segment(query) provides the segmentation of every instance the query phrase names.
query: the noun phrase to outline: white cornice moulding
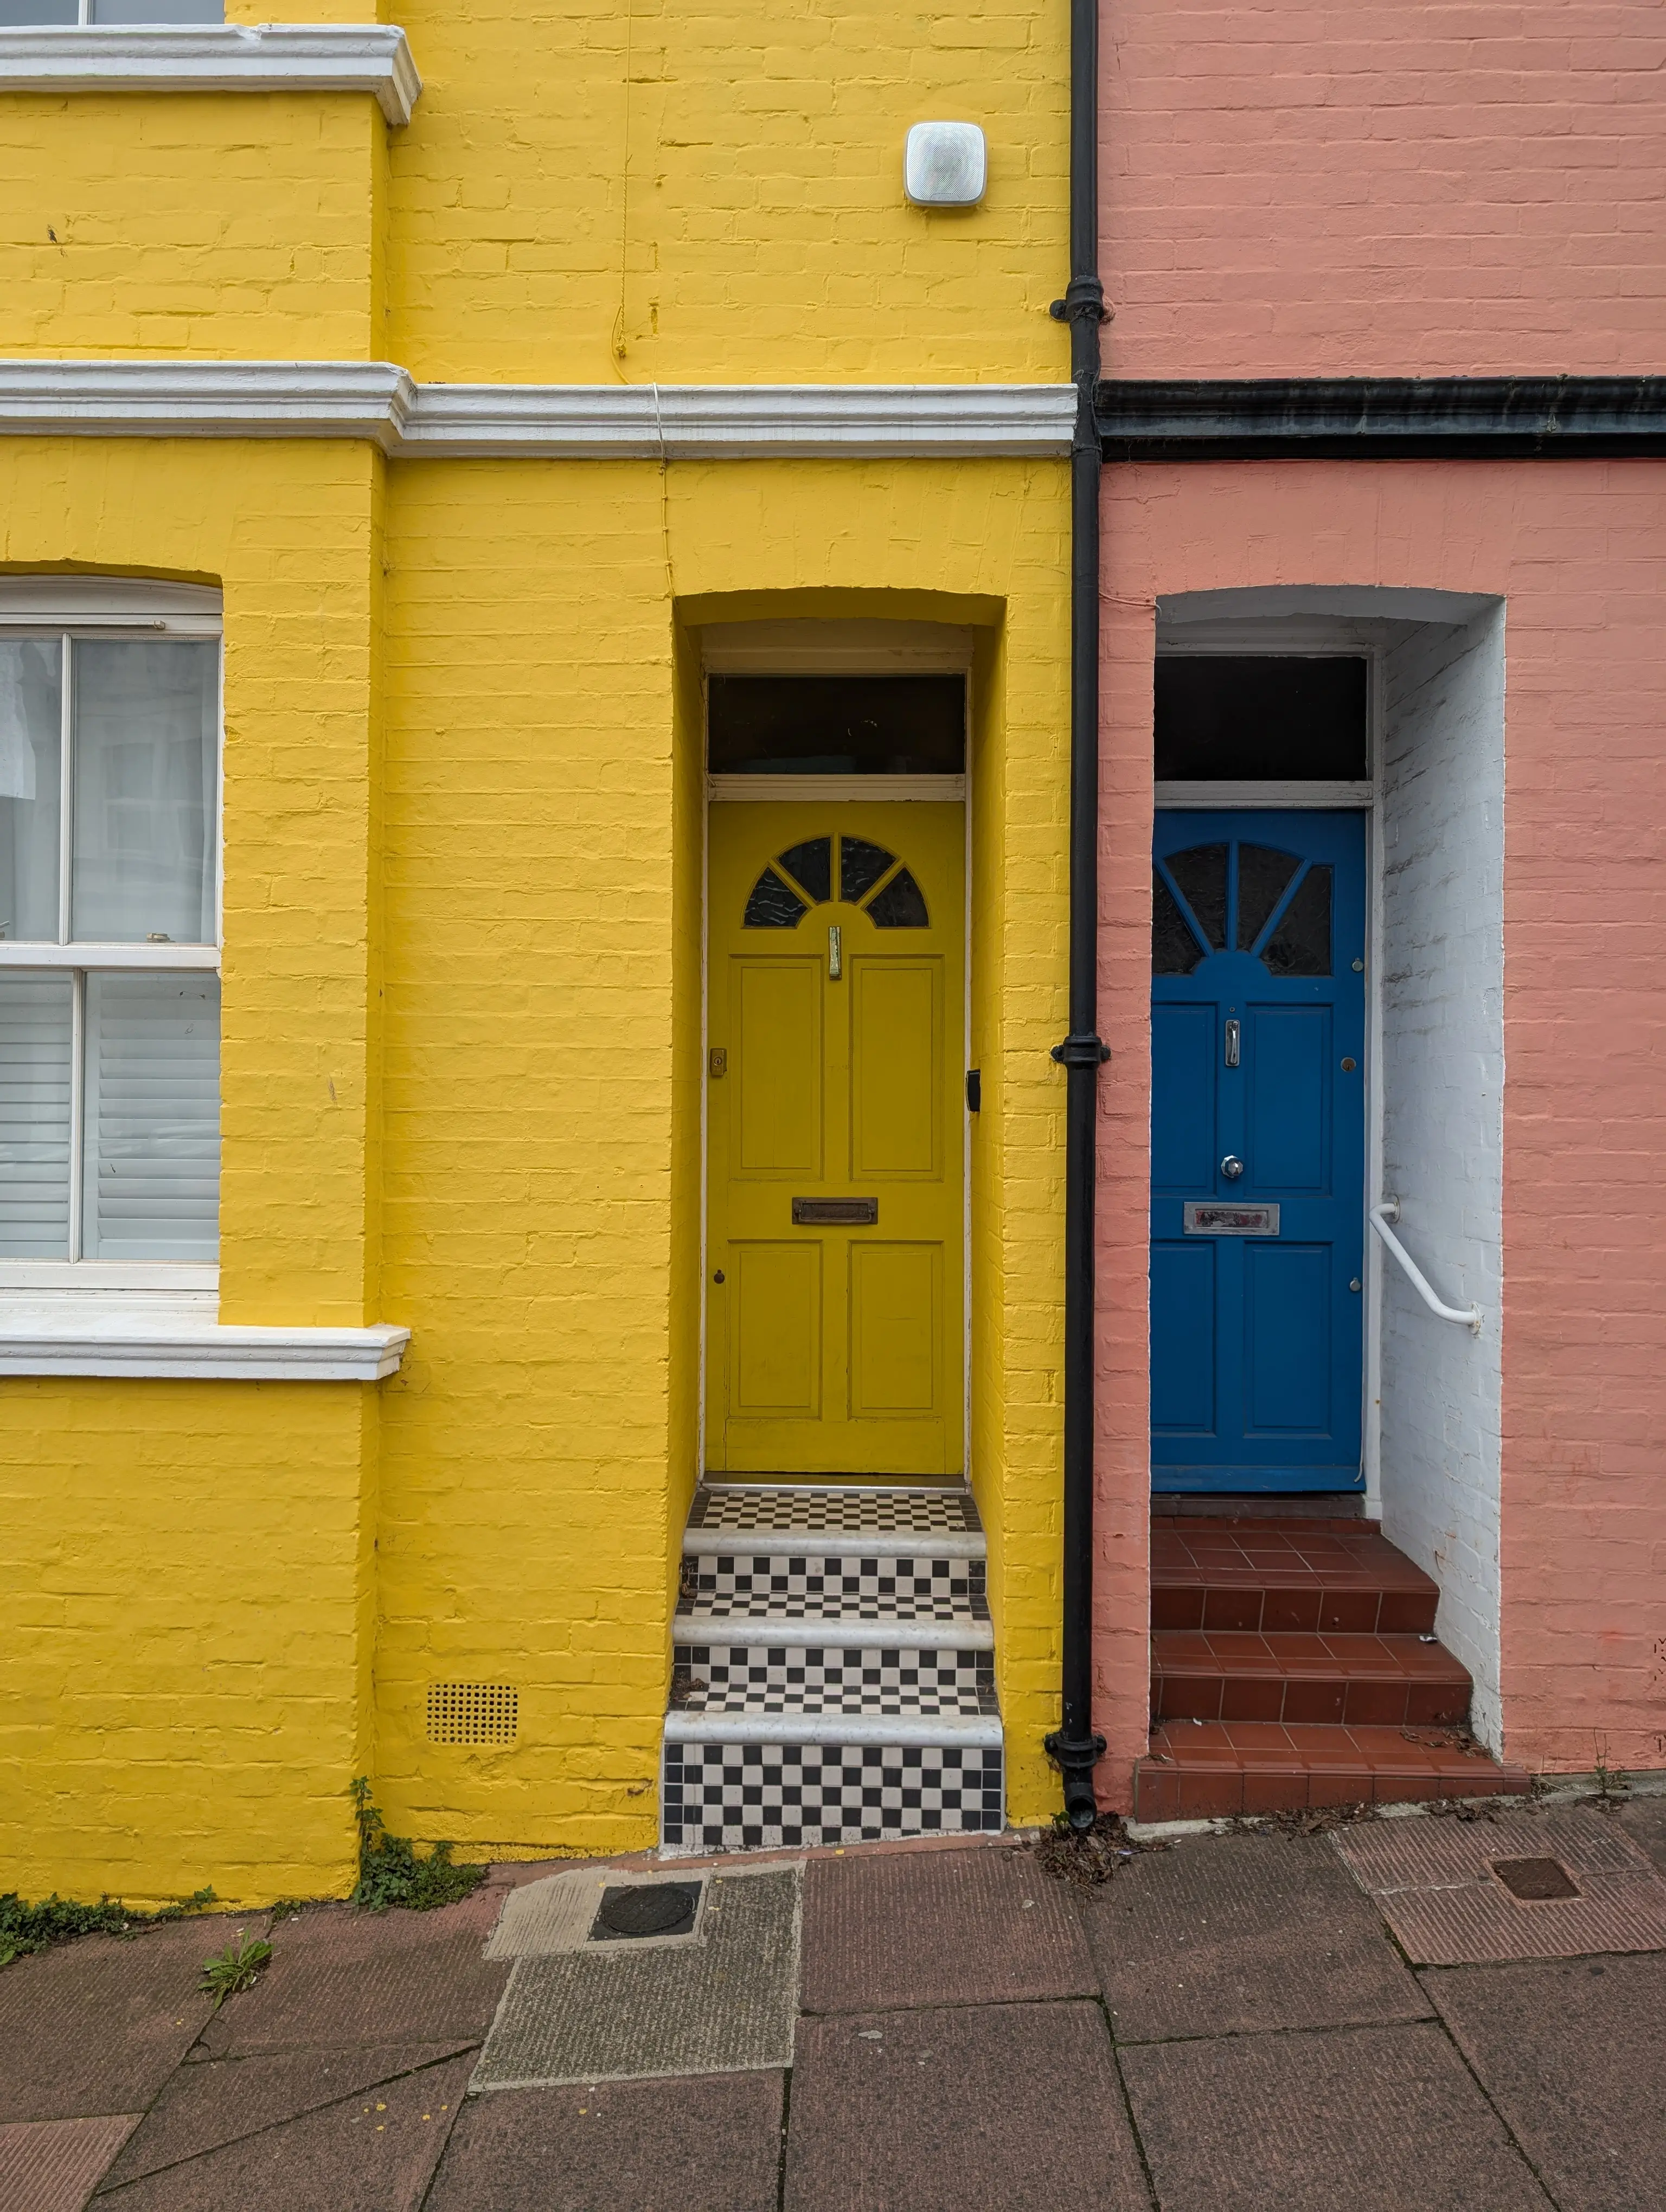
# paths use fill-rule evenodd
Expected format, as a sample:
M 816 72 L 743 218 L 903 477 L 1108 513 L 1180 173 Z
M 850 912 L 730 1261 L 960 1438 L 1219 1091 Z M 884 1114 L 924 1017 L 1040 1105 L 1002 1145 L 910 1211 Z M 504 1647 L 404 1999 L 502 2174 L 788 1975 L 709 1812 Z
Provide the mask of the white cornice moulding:
M 397 1371 L 411 1333 L 406 1328 L 382 1325 L 357 1328 L 219 1325 L 173 1313 L 149 1319 L 142 1310 L 97 1316 L 39 1317 L 38 1312 L 26 1320 L 0 1315 L 0 1376 L 123 1376 L 147 1378 L 343 1382 L 373 1382 Z
M 414 402 L 415 386 L 404 371 L 389 364 L 340 362 L 62 362 L 14 359 L 0 361 L 0 433 L 106 436 L 333 437 L 368 439 L 390 453 L 396 450 Z
M 756 459 L 787 452 L 798 458 L 1067 453 L 1077 404 L 1073 386 L 503 386 L 437 384 L 416 386 L 414 409 L 400 448 L 403 454 L 532 455 L 552 458 Z
M 193 92 L 345 91 L 373 94 L 390 125 L 406 125 L 423 87 L 404 30 L 394 26 L 270 24 L 260 26 L 144 27 L 70 26 L 0 29 L 0 92 Z
M 1062 457 L 1068 455 L 1077 407 L 1074 386 L 610 386 L 416 385 L 405 370 L 390 363 L 84 361 L 0 359 L 0 434 L 99 436 L 335 437 L 365 438 L 396 459 L 457 458 L 736 459 L 764 458 Z

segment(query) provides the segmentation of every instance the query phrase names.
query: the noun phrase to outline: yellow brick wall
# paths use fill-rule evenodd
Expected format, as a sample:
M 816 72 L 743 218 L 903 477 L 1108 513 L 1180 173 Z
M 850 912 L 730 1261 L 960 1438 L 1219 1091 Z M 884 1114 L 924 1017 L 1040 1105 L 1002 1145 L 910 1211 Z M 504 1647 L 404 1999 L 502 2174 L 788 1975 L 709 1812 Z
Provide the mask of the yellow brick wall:
M 208 1882 L 231 1904 L 267 1901 L 277 1894 L 344 1894 L 354 1875 L 349 1779 L 368 1765 L 369 1647 L 364 1634 L 373 1519 L 374 1392 L 365 1385 L 11 1379 L 0 1383 L 0 1608 L 7 1623 L 0 1707 L 0 1863 L 5 1888 L 91 1899 L 112 1892 L 137 1905 L 187 1896 Z
M 1043 1736 L 1059 1723 L 1061 1528 L 1064 1073 L 1049 1055 L 1067 1025 L 1067 702 L 1061 688 L 1068 609 L 1042 592 L 1031 623 L 987 636 L 974 673 L 971 1064 L 981 1068 L 982 1112 L 971 1121 L 971 1478 L 988 1535 L 989 1598 L 997 1631 L 997 1674 L 1007 1744 L 1009 1817 L 1020 1822 L 1045 1819 L 1057 1805 L 1058 1780 L 1041 1750 Z
M 1047 380 L 1067 375 L 1067 337 L 1046 313 L 1066 278 L 1067 12 L 1003 0 L 973 0 L 966 8 L 735 4 L 661 0 L 584 0 L 529 21 L 524 9 L 416 0 L 398 13 L 429 88 L 410 128 L 392 138 L 392 349 L 420 379 L 589 381 Z M 988 201 L 976 210 L 923 210 L 902 195 L 903 140 L 910 124 L 937 117 L 981 123 L 989 143 Z
M 1063 466 L 772 463 L 739 468 L 481 461 L 394 468 L 388 504 L 385 1309 L 416 1331 L 404 1370 L 383 1388 L 381 1628 L 377 1674 L 379 1784 L 394 1824 L 483 1848 L 621 1850 L 651 1839 L 672 1573 L 695 1465 L 698 1261 L 699 723 L 692 633 L 708 621 L 861 613 L 1005 623 L 1004 711 L 1016 787 L 1055 784 L 1067 720 L 1062 665 L 1050 659 L 1067 545 Z M 1046 1367 L 1055 1359 L 1060 1201 L 1053 1163 L 1021 1155 L 1055 1087 L 1041 1036 L 1055 1030 L 1064 879 L 1041 804 L 993 833 L 990 890 L 1021 957 L 1025 1004 L 993 992 L 1013 1069 L 994 1110 L 1012 1221 L 996 1265 L 1023 1277 L 1025 1342 L 1001 1353 L 1009 1410 L 982 1425 L 980 1480 L 1000 1570 L 1015 1745 L 1037 1737 L 1055 1717 L 1045 1553 L 1056 1527 L 1057 1420 Z M 423 1740 L 425 1690 L 433 1680 L 511 1680 L 520 1689 L 521 1738 L 514 1747 L 435 1747 Z M 1036 1759 L 1020 1753 L 1014 1810 L 1037 1811 Z M 1026 897 L 1019 908 L 998 889 L 1012 835 Z
M 42 94 L 0 92 L 0 356 L 228 359 L 380 358 L 387 345 L 380 285 L 387 130 L 376 101 L 365 93 Z
M 351 1876 L 345 1784 L 368 1769 L 394 1827 L 478 1849 L 611 1850 L 649 1840 L 679 1534 L 697 1469 L 702 786 L 698 629 L 709 620 L 887 615 L 977 626 L 973 980 L 986 1108 L 975 1132 L 973 1475 L 988 1527 L 1015 1818 L 1038 1817 L 1056 1790 L 1037 1747 L 1056 1713 L 1061 1075 L 1045 1056 L 1063 1026 L 1067 495 L 1060 462 L 387 463 L 350 442 L 0 440 L 0 568 L 84 568 L 222 583 L 226 603 L 226 927 L 222 1315 L 227 1321 L 410 1324 L 405 1368 L 383 1386 L 0 1382 L 13 1573 L 30 1628 L 3 1662 L 27 1732 L 0 1738 L 8 1861 L 24 1887 L 161 1896 L 211 1881 L 225 1897 L 342 1889 Z M 362 94 L 0 96 L 0 355 L 396 359 L 429 380 L 1058 380 L 1068 343 L 1045 308 L 1064 283 L 1066 16 L 994 0 L 966 14 L 688 9 L 640 0 L 545 12 L 421 2 L 404 21 L 428 89 L 404 132 Z M 964 215 L 909 209 L 900 191 L 903 133 L 931 115 L 980 120 L 990 134 L 990 198 Z M 502 1750 L 429 1745 L 423 1721 L 430 1681 L 515 1682 L 521 1735 Z M 307 0 L 290 21 L 369 21 L 370 8 Z M 143 1634 L 124 1636 L 124 1589 L 143 1586 Z
M 264 1755 L 227 1765 L 205 1705 L 177 1705 L 169 1757 L 137 1723 L 32 1738 L 10 1797 L 26 1835 L 95 1781 L 132 1819 L 31 1861 L 58 1884 L 246 1894 L 255 1836 L 273 1889 L 345 1882 L 344 1784 L 366 1754 L 371 1531 L 377 1551 L 374 1773 L 394 1826 L 482 1848 L 617 1850 L 650 1838 L 671 1580 L 696 1455 L 700 719 L 693 635 L 706 621 L 871 614 L 980 623 L 994 641 L 980 657 L 974 958 L 986 1109 L 978 1127 L 974 1471 L 988 1526 L 1016 1818 L 1037 1817 L 1049 1791 L 1036 1743 L 1055 1717 L 1060 1082 L 1045 1054 L 1062 1018 L 1065 471 L 1061 464 L 550 465 L 487 461 L 383 465 L 362 447 L 27 441 L 0 447 L 6 565 L 150 568 L 224 582 L 227 614 L 224 1317 L 258 1322 L 404 1321 L 416 1333 L 404 1370 L 382 1387 L 0 1383 L 24 1552 L 18 1585 L 49 1605 L 56 1563 L 82 1558 L 94 1524 L 112 1564 L 70 1640 L 44 1636 L 14 1655 L 16 1706 L 70 1714 L 78 1684 L 107 1680 L 119 1711 L 166 1695 L 164 1650 L 210 1649 L 210 1681 L 240 1685 L 238 1728 Z M 522 1692 L 520 1741 L 496 1750 L 429 1745 L 423 1711 L 430 1680 L 513 1680 Z M 125 1562 L 161 1624 L 136 1668 L 119 1594 Z M 317 1639 L 286 1625 L 332 1620 L 335 1693 L 319 1716 Z M 182 1498 L 172 1548 L 140 1540 L 161 1483 Z M 240 1810 L 220 1834 L 199 1802 L 208 1763 Z M 264 1612 L 219 1603 L 218 1580 L 252 1573 Z M 380 1400 L 380 1468 L 361 1406 Z
M 227 1899 L 345 1888 L 352 1863 L 345 1784 L 368 1763 L 377 1394 L 368 1385 L 0 1380 L 5 1618 L 24 1625 L 0 1650 L 7 1725 L 0 1741 L 0 1856 L 16 1887 L 143 1898 L 189 1892 L 208 1881 Z M 70 569 L 158 574 L 223 586 L 226 629 L 223 1312 L 226 1319 L 356 1323 L 374 1312 L 375 1279 L 372 785 L 380 462 L 362 445 L 27 440 L 0 441 L 0 572 Z
M 350 93 L 0 95 L 0 356 L 395 359 L 423 380 L 546 381 L 1053 381 L 1067 374 L 1067 337 L 1046 312 L 1066 277 L 1067 16 L 995 0 L 958 11 L 679 5 L 666 0 L 599 0 L 544 13 L 422 0 L 398 10 L 425 88 L 410 126 L 390 131 L 370 95 Z M 990 189 L 975 210 L 921 210 L 903 198 L 902 143 L 912 122 L 941 117 L 980 122 L 989 141 Z M 372 9 L 313 0 L 285 20 L 363 22 Z M 264 9 L 243 6 L 232 20 L 265 21 Z

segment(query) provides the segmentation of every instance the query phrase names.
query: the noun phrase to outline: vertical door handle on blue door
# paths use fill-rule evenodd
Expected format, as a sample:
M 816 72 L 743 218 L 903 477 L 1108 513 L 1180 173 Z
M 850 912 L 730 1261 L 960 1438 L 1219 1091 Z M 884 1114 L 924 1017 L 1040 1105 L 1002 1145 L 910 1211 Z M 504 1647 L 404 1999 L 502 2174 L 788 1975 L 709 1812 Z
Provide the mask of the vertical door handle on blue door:
M 1240 1064 L 1240 1022 L 1236 1018 L 1228 1018 L 1225 1024 L 1225 1066 L 1236 1069 Z

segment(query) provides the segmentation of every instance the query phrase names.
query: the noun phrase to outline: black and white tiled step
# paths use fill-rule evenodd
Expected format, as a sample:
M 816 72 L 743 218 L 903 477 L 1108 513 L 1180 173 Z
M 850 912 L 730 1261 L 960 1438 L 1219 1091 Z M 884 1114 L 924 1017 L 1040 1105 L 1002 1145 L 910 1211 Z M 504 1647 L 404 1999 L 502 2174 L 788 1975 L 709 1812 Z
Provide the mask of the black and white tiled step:
M 763 1552 L 756 1535 L 746 1553 L 701 1551 L 684 1555 L 678 1620 L 717 1620 L 743 1618 L 933 1621 L 949 1624 L 988 1620 L 982 1559 L 940 1556 L 922 1551 L 908 1554 L 829 1553 L 824 1546 L 808 1553 Z
M 679 1711 L 945 1716 L 998 1714 L 991 1651 L 909 1647 L 856 1646 L 684 1645 L 674 1644 L 672 1709 Z
M 984 1580 L 984 1540 L 968 1492 L 883 1486 L 708 1485 L 696 1493 L 685 1535 L 684 1583 L 673 1627 L 674 1686 L 665 1730 L 661 1840 L 667 1851 L 765 1848 L 998 1828 L 1002 1825 L 1004 1759 Z
M 830 1550 L 930 1549 L 963 1557 L 984 1557 L 984 1543 L 974 1503 L 967 1491 L 886 1486 L 746 1484 L 704 1486 L 696 1495 L 687 1523 L 688 1534 L 701 1540 L 684 1546 L 689 1550 L 751 1549 L 759 1533 L 788 1538 L 830 1535 L 836 1540 Z

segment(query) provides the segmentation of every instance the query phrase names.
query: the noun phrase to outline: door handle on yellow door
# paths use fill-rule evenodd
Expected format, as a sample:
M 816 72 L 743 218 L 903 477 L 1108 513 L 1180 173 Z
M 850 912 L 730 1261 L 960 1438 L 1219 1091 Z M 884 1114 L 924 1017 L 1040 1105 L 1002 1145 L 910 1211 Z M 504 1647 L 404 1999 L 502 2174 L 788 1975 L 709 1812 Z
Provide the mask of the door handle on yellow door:
M 828 936 L 828 973 L 830 980 L 840 980 L 842 976 L 842 933 L 840 925 L 829 925 Z

